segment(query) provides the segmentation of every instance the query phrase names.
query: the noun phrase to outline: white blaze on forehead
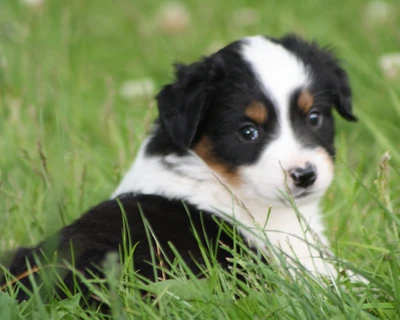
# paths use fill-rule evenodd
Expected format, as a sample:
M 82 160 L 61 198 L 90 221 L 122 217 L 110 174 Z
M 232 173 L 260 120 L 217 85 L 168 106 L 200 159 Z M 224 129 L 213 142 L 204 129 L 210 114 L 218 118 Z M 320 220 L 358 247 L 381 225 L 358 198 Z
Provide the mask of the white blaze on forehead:
M 287 107 L 289 104 L 291 96 L 295 90 L 301 87 L 306 87 L 311 82 L 306 69 L 302 61 L 297 58 L 294 54 L 287 50 L 281 45 L 273 42 L 261 36 L 253 36 L 245 39 L 242 50 L 242 54 L 245 60 L 249 62 L 252 68 L 262 85 L 268 97 L 276 104 L 279 109 Z
M 290 150 L 294 153 L 301 153 L 302 148 L 295 136 L 290 121 L 290 101 L 293 94 L 297 89 L 307 87 L 310 82 L 306 68 L 301 60 L 281 45 L 273 42 L 261 36 L 253 36 L 245 39 L 242 49 L 242 54 L 244 58 L 250 65 L 268 98 L 270 99 L 276 109 L 279 123 L 279 134 L 273 142 L 274 147 L 278 150 L 283 149 Z M 280 152 L 274 157 L 278 157 L 275 161 L 286 162 L 287 155 L 285 155 Z

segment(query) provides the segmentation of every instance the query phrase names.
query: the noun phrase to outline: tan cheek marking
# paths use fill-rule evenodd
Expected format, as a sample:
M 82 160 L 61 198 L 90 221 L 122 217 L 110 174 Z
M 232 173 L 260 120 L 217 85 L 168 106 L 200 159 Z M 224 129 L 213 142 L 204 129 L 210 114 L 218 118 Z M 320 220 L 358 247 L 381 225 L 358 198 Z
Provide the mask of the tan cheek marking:
M 301 92 L 298 98 L 297 104 L 299 109 L 305 114 L 307 114 L 313 105 L 314 103 L 314 98 L 311 93 L 307 90 L 305 90 Z
M 250 119 L 256 123 L 260 124 L 264 124 L 266 121 L 268 117 L 268 113 L 267 109 L 263 103 L 256 101 L 249 105 L 245 110 L 245 115 L 250 118 Z
M 240 183 L 240 179 L 238 171 L 234 169 L 229 168 L 229 165 L 220 160 L 213 154 L 212 150 L 212 146 L 211 142 L 209 138 L 204 135 L 193 147 L 193 151 L 221 178 L 227 182 L 232 185 L 237 185 Z
M 318 148 L 316 152 L 321 157 L 322 161 L 328 165 L 329 169 L 332 173 L 334 173 L 335 167 L 334 163 L 332 158 L 325 149 L 321 148 Z

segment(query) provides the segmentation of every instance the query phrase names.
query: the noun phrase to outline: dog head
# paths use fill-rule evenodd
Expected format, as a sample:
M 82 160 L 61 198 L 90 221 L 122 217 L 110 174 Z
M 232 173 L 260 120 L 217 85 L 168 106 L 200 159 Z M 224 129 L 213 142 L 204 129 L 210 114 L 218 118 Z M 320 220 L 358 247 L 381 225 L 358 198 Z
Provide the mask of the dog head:
M 219 176 L 248 197 L 257 197 L 269 204 L 282 203 L 282 190 L 288 190 L 300 201 L 306 202 L 321 196 L 331 183 L 334 167 L 334 121 L 332 113 L 333 106 L 342 117 L 350 121 L 357 120 L 352 112 L 350 87 L 347 75 L 331 52 L 294 36 L 277 39 L 255 36 L 236 41 L 201 61 L 188 65 L 176 65 L 176 82 L 164 87 L 157 96 L 160 126 L 157 150 L 163 149 L 165 153 L 185 154 L 193 151 Z

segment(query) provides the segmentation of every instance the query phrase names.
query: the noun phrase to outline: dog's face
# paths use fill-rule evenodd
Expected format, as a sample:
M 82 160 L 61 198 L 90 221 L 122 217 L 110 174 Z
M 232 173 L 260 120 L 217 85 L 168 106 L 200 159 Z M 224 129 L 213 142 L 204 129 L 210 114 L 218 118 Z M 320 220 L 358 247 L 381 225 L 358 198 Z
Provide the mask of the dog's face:
M 177 65 L 176 82 L 165 87 L 157 97 L 159 107 L 161 128 L 168 145 L 168 152 L 184 153 L 191 149 L 206 162 L 208 166 L 243 195 L 265 200 L 268 205 L 284 202 L 281 191 L 288 189 L 298 201 L 306 202 L 320 197 L 332 181 L 334 166 L 334 125 L 332 110 L 333 105 L 343 117 L 349 120 L 356 120 L 351 111 L 351 93 L 347 76 L 330 52 L 292 36 L 279 39 L 269 39 L 257 36 L 235 42 L 200 62 L 186 66 Z

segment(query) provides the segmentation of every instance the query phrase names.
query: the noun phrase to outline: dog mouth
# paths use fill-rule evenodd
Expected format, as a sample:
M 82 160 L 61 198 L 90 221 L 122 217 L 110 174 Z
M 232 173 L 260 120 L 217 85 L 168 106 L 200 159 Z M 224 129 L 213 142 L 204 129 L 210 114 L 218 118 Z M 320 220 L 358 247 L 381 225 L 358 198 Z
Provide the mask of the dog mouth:
M 298 199 L 304 198 L 312 194 L 313 194 L 313 192 L 309 190 L 303 189 L 304 190 L 300 190 L 296 192 L 293 192 L 292 194 L 293 198 Z
M 301 200 L 306 198 L 314 194 L 316 192 L 314 191 L 309 190 L 305 189 L 297 189 L 295 190 L 291 190 L 290 195 L 287 195 L 290 197 L 295 200 Z M 283 195 L 279 195 L 278 197 L 279 201 L 285 205 L 286 206 L 290 205 L 290 200 L 288 199 L 284 196 Z

